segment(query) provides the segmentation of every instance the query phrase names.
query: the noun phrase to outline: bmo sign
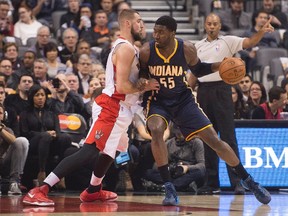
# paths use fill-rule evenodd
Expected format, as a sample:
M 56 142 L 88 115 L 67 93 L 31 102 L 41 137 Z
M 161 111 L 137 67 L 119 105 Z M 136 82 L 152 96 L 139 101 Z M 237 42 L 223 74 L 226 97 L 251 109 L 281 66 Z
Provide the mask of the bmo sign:
M 279 168 L 288 168 L 288 147 L 284 147 L 283 151 L 282 151 L 280 156 L 277 155 L 272 147 L 265 147 L 262 149 L 258 147 L 243 147 L 244 153 L 244 158 L 245 164 L 243 164 L 245 168 L 262 168 L 260 167 L 269 168 L 274 168 L 272 167 Z M 265 165 L 264 162 L 265 158 L 266 160 Z
M 252 176 L 264 186 L 274 188 L 288 188 L 288 122 L 285 120 L 286 124 L 280 123 L 276 121 L 272 125 L 272 122 L 267 122 L 260 124 L 256 121 L 255 127 L 251 127 L 251 122 L 247 125 L 236 125 L 236 134 L 241 162 L 243 165 Z M 219 171 L 220 181 L 221 187 L 230 187 L 230 182 L 228 177 L 225 163 L 220 160 Z

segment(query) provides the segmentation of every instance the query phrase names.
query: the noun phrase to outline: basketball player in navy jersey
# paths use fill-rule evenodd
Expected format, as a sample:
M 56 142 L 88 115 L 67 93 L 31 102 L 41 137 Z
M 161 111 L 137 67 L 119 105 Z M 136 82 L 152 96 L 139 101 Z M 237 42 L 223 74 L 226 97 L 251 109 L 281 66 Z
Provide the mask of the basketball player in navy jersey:
M 237 174 L 242 180 L 244 186 L 253 192 L 257 199 L 262 203 L 266 204 L 270 202 L 271 198 L 269 192 L 257 183 L 253 179 L 247 172 L 230 146 L 219 138 L 214 130 L 210 121 L 203 112 L 196 102 L 191 90 L 188 86 L 188 82 L 192 84 L 191 71 L 197 77 L 203 76 L 214 72 L 218 70 L 220 62 L 211 64 L 201 62 L 197 56 L 197 51 L 192 43 L 175 38 L 177 26 L 175 19 L 169 16 L 162 16 L 155 23 L 153 36 L 154 40 L 149 43 L 145 43 L 140 51 L 140 73 L 144 76 L 148 76 L 157 80 L 160 84 L 160 90 L 149 92 L 149 95 L 145 95 L 146 100 L 147 126 L 152 138 L 152 152 L 162 178 L 165 183 L 165 197 L 162 203 L 164 205 L 177 205 L 179 202 L 176 191 L 172 183 L 168 165 L 167 148 L 163 139 L 163 134 L 170 121 L 173 121 L 180 129 L 187 141 L 191 140 L 195 135 L 199 137 L 216 152 L 218 156 L 224 160 Z

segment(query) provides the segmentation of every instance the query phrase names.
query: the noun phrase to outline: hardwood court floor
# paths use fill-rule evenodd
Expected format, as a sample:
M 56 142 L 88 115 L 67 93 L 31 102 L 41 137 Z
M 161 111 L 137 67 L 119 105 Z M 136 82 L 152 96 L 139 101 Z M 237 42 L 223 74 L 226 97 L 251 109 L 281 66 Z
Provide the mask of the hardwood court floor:
M 166 216 L 183 215 L 228 216 L 238 216 L 242 215 L 247 216 L 288 216 L 288 193 L 272 192 L 272 201 L 267 205 L 261 205 L 250 192 L 245 195 L 234 195 L 231 193 L 227 193 L 219 195 L 209 195 L 205 196 L 195 195 L 180 195 L 180 206 L 175 206 L 165 207 L 160 204 L 164 196 L 160 194 L 141 194 L 136 195 L 132 193 L 128 193 L 125 195 L 119 195 L 117 202 L 105 202 L 81 203 L 78 197 L 79 193 L 51 193 L 50 196 L 55 202 L 55 207 L 39 207 L 23 205 L 22 200 L 23 196 L 12 196 L 2 195 L 0 198 L 0 216 L 36 215 L 40 216 L 53 215 L 77 216 L 80 215 L 115 216 Z

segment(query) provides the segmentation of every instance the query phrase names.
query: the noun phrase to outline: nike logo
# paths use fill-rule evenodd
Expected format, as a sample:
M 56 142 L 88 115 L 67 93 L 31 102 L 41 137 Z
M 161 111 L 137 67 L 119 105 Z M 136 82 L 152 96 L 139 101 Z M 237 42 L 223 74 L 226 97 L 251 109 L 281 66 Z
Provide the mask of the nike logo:
M 36 195 L 34 194 L 28 193 L 28 195 L 31 199 L 32 198 Z

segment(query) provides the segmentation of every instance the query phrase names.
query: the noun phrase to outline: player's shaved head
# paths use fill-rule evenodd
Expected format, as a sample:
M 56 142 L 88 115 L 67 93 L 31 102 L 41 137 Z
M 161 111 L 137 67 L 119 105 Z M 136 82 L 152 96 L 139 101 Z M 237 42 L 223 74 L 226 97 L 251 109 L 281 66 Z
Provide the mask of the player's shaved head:
M 118 20 L 120 27 L 121 25 L 123 22 L 123 21 L 128 20 L 133 20 L 135 18 L 135 14 L 139 14 L 136 10 L 132 9 L 124 9 L 119 15 Z

